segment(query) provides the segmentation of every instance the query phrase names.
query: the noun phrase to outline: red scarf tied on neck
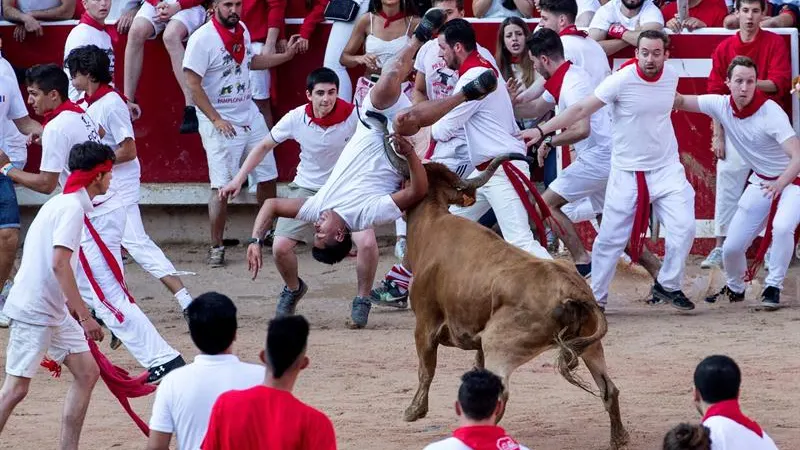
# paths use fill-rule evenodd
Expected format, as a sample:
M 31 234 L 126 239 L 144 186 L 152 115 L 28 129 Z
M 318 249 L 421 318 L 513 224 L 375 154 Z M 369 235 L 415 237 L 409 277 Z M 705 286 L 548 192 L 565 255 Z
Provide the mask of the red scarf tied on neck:
M 67 194 L 75 192 L 82 188 L 85 188 L 91 184 L 97 176 L 103 173 L 109 172 L 112 170 L 113 164 L 110 160 L 108 160 L 100 164 L 89 170 L 73 170 L 67 179 L 66 184 L 63 190 L 63 193 Z
M 84 12 L 81 16 L 79 22 L 90 26 L 100 31 L 106 32 L 111 37 L 112 43 L 116 43 L 119 37 L 115 26 L 111 25 L 104 24 L 99 22 L 91 16 L 88 12 Z
M 763 430 L 756 422 L 744 415 L 741 411 L 738 399 L 732 399 L 719 402 L 712 405 L 707 410 L 702 420 L 704 421 L 711 417 L 718 416 L 725 417 L 747 428 L 755 433 L 760 437 L 763 437 Z
M 84 98 L 78 103 L 85 101 L 89 107 L 94 103 L 99 100 L 104 96 L 110 93 L 116 93 L 126 104 L 128 101 L 127 97 L 115 89 L 111 87 L 107 84 L 101 84 L 97 90 L 94 94 L 90 96 L 85 94 Z
M 79 114 L 83 114 L 86 112 L 77 105 L 71 101 L 68 100 L 63 102 L 56 108 L 43 114 L 44 121 L 42 125 L 46 125 L 50 121 L 56 117 L 62 112 L 67 111 L 75 112 Z
M 729 96 L 730 104 L 733 110 L 733 116 L 739 119 L 744 119 L 749 117 L 756 113 L 769 99 L 765 94 L 758 89 L 756 89 L 753 97 L 750 103 L 740 110 L 735 103 L 733 99 L 733 95 Z
M 483 67 L 491 69 L 494 71 L 495 75 L 499 75 L 497 71 L 491 63 L 480 55 L 480 53 L 476 50 L 474 50 L 466 57 L 458 69 L 458 72 L 462 77 L 469 69 L 477 67 Z
M 400 11 L 392 16 L 387 16 L 383 11 L 379 11 L 378 15 L 385 20 L 383 28 L 388 28 L 393 22 L 404 19 L 406 16 L 404 11 Z
M 514 439 L 507 435 L 504 429 L 498 426 L 485 425 L 479 426 L 466 426 L 458 428 L 453 432 L 453 436 L 470 448 L 474 450 L 519 450 L 521 447 Z
M 229 30 L 218 21 L 216 15 L 212 15 L 212 22 L 225 47 L 229 54 L 233 57 L 237 64 L 241 64 L 244 59 L 245 53 L 244 27 L 241 23 L 237 23 L 232 32 Z
M 325 128 L 344 122 L 351 114 L 354 108 L 354 105 L 337 97 L 334 107 L 326 116 L 318 118 L 314 116 L 312 102 L 307 103 L 305 110 L 310 122 L 319 126 Z
M 558 104 L 563 83 L 564 78 L 567 72 L 572 65 L 571 61 L 566 61 L 560 65 L 545 83 L 544 86 L 545 90 L 550 93 L 550 95 L 554 97 L 556 104 Z
M 559 32 L 559 36 L 563 36 L 570 35 L 578 36 L 584 38 L 588 37 L 588 33 L 586 31 L 580 30 L 574 24 L 565 28 Z

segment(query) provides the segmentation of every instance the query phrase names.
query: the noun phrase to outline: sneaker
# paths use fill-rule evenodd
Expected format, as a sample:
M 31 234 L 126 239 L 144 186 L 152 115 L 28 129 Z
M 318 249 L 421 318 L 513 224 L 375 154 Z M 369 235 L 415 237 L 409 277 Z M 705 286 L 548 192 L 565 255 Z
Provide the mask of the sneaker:
M 367 323 L 371 306 L 369 299 L 357 296 L 352 300 L 351 315 L 351 320 L 349 324 L 349 328 L 354 329 L 360 329 L 365 327 Z
M 379 287 L 374 288 L 370 294 L 370 301 L 374 304 L 382 306 L 387 306 L 402 309 L 407 308 L 408 302 L 408 291 L 398 287 L 395 281 L 384 279 Z
M 710 303 L 715 303 L 718 297 L 723 296 L 727 297 L 731 303 L 743 301 L 745 297 L 744 292 L 740 293 L 735 292 L 730 289 L 726 284 L 719 292 L 713 295 L 709 296 L 705 298 L 705 302 Z
M 398 239 L 396 243 L 394 252 L 396 257 L 402 262 L 405 257 L 407 249 L 407 239 L 404 237 Z
M 180 134 L 187 134 L 198 133 L 199 129 L 199 124 L 197 115 L 196 110 L 194 106 L 186 106 L 184 109 L 184 114 L 183 121 L 180 127 Z
M 180 355 L 172 360 L 160 365 L 152 367 L 148 369 L 149 375 L 146 382 L 150 384 L 159 384 L 167 374 L 173 370 L 185 365 L 184 359 Z
M 701 263 L 700 267 L 704 269 L 709 269 L 713 267 L 717 267 L 722 268 L 722 247 L 715 247 Z
M 766 310 L 773 311 L 779 309 L 780 294 L 780 290 L 773 286 L 767 286 L 764 290 L 761 295 L 761 306 Z
M 216 247 L 212 246 L 209 250 L 208 255 L 208 265 L 213 268 L 224 267 L 225 263 L 225 247 L 223 246 Z
M 681 310 L 693 310 L 695 306 L 685 295 L 681 290 L 670 292 L 666 291 L 657 281 L 651 291 L 653 296 L 651 304 L 669 303 L 674 307 Z
M 307 285 L 303 280 L 298 278 L 300 284 L 298 289 L 294 291 L 291 290 L 285 285 L 279 296 L 275 317 L 278 318 L 288 316 L 295 315 L 296 306 L 300 300 L 306 293 L 308 289 Z
M 575 266 L 579 274 L 586 279 L 590 278 L 591 276 L 591 271 L 592 267 L 591 263 L 588 263 L 584 264 L 575 264 Z

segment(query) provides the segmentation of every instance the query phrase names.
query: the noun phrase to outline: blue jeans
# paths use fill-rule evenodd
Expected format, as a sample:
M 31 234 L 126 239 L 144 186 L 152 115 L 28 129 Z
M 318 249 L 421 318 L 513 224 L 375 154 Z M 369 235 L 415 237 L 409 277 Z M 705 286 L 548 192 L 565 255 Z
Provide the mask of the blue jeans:
M 10 178 L 0 174 L 0 229 L 11 228 L 20 228 L 20 213 L 13 182 Z

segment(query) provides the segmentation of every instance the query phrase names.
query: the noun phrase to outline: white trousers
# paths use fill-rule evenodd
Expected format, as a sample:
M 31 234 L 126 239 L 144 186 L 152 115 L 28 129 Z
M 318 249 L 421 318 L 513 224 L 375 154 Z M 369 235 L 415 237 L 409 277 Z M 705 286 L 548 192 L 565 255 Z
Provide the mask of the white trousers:
M 671 292 L 680 290 L 684 274 L 685 262 L 691 248 L 695 234 L 694 190 L 686 179 L 683 165 L 677 162 L 668 166 L 645 173 L 651 203 L 655 214 L 665 229 L 666 253 L 657 280 L 665 290 Z M 629 241 L 632 230 L 638 189 L 635 172 L 624 171 L 612 168 L 607 186 L 602 219 L 599 232 L 592 249 L 592 290 L 598 302 L 604 305 L 607 301 L 609 286 L 615 273 L 617 263 Z
M 126 218 L 122 240 L 122 245 L 139 265 L 157 279 L 176 274 L 176 270 L 174 266 L 159 247 L 155 244 L 146 232 L 143 225 L 138 203 L 133 203 L 123 208 L 125 212 Z
M 180 354 L 165 341 L 147 317 L 135 303 L 131 303 L 113 274 L 96 243 L 85 227 L 81 246 L 91 269 L 93 276 L 103 293 L 107 304 L 103 304 L 92 287 L 83 268 L 78 269 L 78 282 L 81 294 L 84 300 L 112 332 L 120 339 L 131 354 L 143 367 L 148 368 L 165 363 L 177 357 Z M 120 246 L 126 222 L 125 208 L 117 208 L 112 211 L 90 219 L 92 224 L 117 261 L 118 266 L 122 269 L 121 250 Z M 117 319 L 112 309 L 124 315 L 122 323 Z
M 744 190 L 750 170 L 730 140 L 726 138 L 726 155 L 725 159 L 717 161 L 716 176 L 715 211 L 714 218 L 715 236 L 723 237 L 728 235 L 731 222 L 737 209 L 738 202 Z
M 368 9 L 370 0 L 356 0 L 360 5 L 357 17 L 351 22 L 333 21 L 325 52 L 323 66 L 333 70 L 337 75 L 339 79 L 339 84 L 338 97 L 349 102 L 353 100 L 353 87 L 347 70 L 339 61 L 345 47 L 351 36 L 355 23 L 359 17 L 366 13 Z
M 753 175 L 747 188 L 741 198 L 730 226 L 728 235 L 723 246 L 723 265 L 728 287 L 736 292 L 744 292 L 745 286 L 743 279 L 747 270 L 746 252 L 755 238 L 766 226 L 772 199 L 764 196 L 758 177 Z M 773 222 L 773 237 L 769 258 L 765 263 L 770 270 L 765 280 L 765 285 L 782 289 L 784 279 L 794 252 L 794 232 L 800 222 L 800 186 L 791 184 L 783 190 Z
M 542 259 L 553 259 L 539 242 L 535 240 L 530 226 L 528 214 L 516 191 L 512 185 L 504 170 L 500 168 L 485 185 L 477 190 L 475 204 L 468 207 L 450 206 L 450 212 L 477 222 L 490 208 L 494 210 L 499 226 L 504 237 L 507 242 Z M 527 178 L 528 165 L 520 161 L 510 162 L 521 170 Z M 481 172 L 476 170 L 469 178 L 476 176 Z

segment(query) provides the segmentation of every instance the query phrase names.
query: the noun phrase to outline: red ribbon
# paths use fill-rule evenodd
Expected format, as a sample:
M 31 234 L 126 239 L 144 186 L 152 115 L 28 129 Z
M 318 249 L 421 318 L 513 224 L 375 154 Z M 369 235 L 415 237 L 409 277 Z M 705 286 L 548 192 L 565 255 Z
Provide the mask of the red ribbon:
M 752 99 L 750 103 L 740 110 L 735 103 L 733 99 L 733 95 L 728 96 L 733 112 L 733 116 L 739 119 L 744 119 L 749 117 L 756 113 L 763 105 L 769 99 L 763 92 L 756 88 Z
M 237 23 L 233 32 L 224 27 L 217 19 L 216 15 L 212 15 L 212 22 L 225 47 L 229 54 L 233 57 L 237 64 L 241 64 L 244 59 L 245 53 L 244 26 L 240 23 Z
M 499 75 L 496 69 L 484 58 L 480 54 L 477 50 L 473 50 L 464 60 L 458 70 L 459 74 L 462 75 L 466 73 L 470 69 L 476 67 L 483 67 L 491 69 L 495 72 L 495 75 Z
M 383 11 L 379 11 L 378 15 L 385 20 L 384 25 L 384 29 L 389 27 L 393 22 L 404 19 L 406 17 L 405 12 L 401 11 L 391 16 L 387 16 Z
M 632 230 L 630 238 L 630 256 L 632 263 L 638 263 L 643 250 L 646 232 L 649 224 L 650 207 L 650 201 L 648 188 L 644 172 L 638 171 L 635 172 L 637 187 L 637 196 Z
M 744 415 L 741 411 L 738 399 L 732 399 L 719 402 L 711 405 L 706 412 L 702 420 L 704 422 L 711 417 L 718 416 L 725 417 L 747 428 L 755 433 L 760 437 L 763 437 L 763 430 L 756 422 Z
M 313 123 L 325 128 L 341 123 L 347 120 L 352 113 L 354 105 L 339 98 L 337 98 L 334 106 L 330 113 L 323 117 L 318 118 L 314 116 L 311 102 L 307 103 L 305 110 L 306 115 L 309 117 L 311 123 Z
M 436 145 L 436 141 L 430 138 L 430 142 L 423 159 L 430 160 L 434 154 Z
M 84 110 L 70 100 L 62 102 L 59 106 L 52 110 L 44 113 L 43 116 L 44 120 L 42 125 L 45 126 L 48 122 L 52 120 L 56 117 L 62 112 L 67 111 L 75 112 L 80 114 L 84 114 L 86 112 Z
M 571 35 L 578 36 L 584 38 L 588 37 L 588 33 L 585 31 L 579 30 L 576 25 L 573 24 L 563 29 L 559 32 L 559 36 Z
M 86 94 L 81 101 L 85 101 L 90 107 L 94 103 L 99 100 L 104 96 L 110 93 L 116 93 L 125 103 L 129 102 L 126 96 L 115 89 L 110 87 L 108 84 L 101 84 L 92 96 Z
M 563 83 L 564 78 L 571 65 L 571 61 L 566 61 L 559 66 L 556 70 L 544 84 L 544 88 L 554 97 L 556 105 L 558 104 Z
M 111 171 L 113 166 L 112 161 L 108 160 L 102 163 L 89 170 L 76 170 L 72 171 L 67 180 L 63 190 L 63 193 L 67 194 L 75 192 L 90 185 L 99 174 Z

